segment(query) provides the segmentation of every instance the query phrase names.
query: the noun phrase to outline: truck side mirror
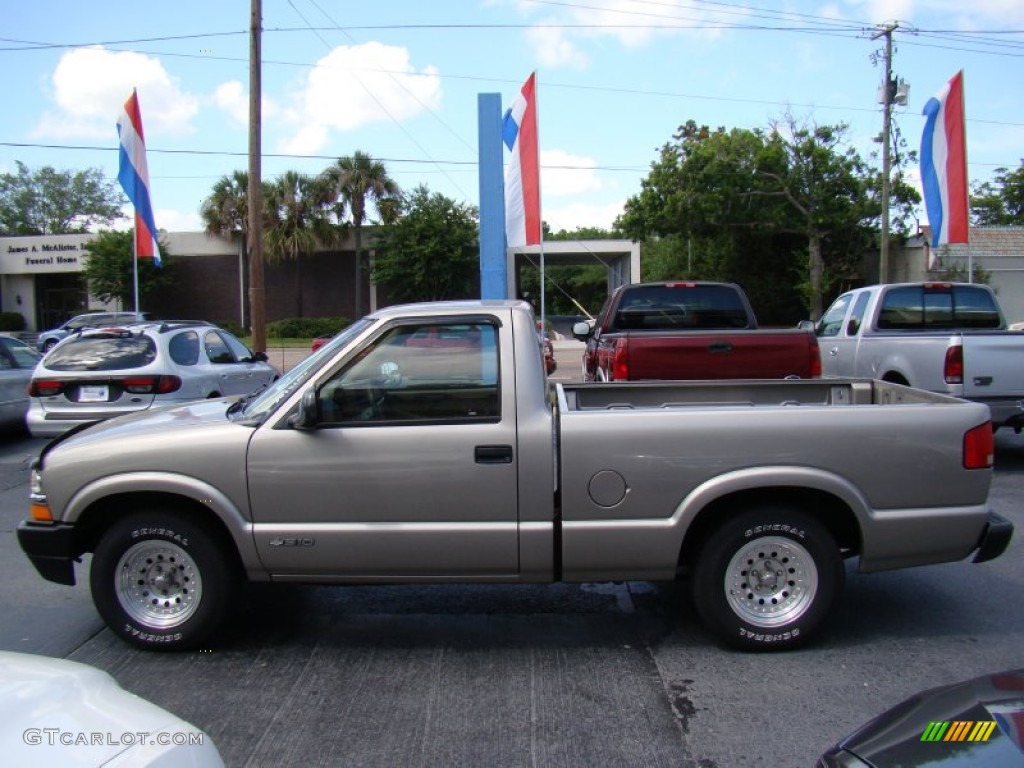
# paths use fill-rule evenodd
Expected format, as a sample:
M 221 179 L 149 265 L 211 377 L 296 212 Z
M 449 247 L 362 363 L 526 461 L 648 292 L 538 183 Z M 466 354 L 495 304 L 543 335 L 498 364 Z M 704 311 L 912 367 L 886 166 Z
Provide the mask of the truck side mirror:
M 796 327 L 800 330 L 811 332 L 814 332 L 816 327 L 815 324 L 812 320 L 801 320 Z
M 572 328 L 572 334 L 578 341 L 586 341 L 592 335 L 594 326 L 590 323 L 586 321 L 575 322 Z
M 310 430 L 316 427 L 319 422 L 319 412 L 316 389 L 311 387 L 304 392 L 300 401 L 297 412 L 291 415 L 288 419 L 288 424 L 293 428 L 299 430 Z

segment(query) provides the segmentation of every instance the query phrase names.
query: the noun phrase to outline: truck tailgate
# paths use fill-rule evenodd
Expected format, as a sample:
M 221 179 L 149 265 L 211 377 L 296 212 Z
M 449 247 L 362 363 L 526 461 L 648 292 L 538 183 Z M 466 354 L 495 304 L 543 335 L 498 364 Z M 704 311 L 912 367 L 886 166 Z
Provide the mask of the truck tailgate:
M 629 355 L 628 364 L 630 380 L 661 379 L 690 379 L 783 378 L 790 376 L 805 378 L 812 375 L 810 345 L 816 342 L 810 334 L 796 331 L 747 330 L 741 333 L 725 332 L 674 333 L 630 335 L 628 343 Z
M 1006 332 L 963 333 L 964 371 L 963 395 L 968 398 L 982 400 L 995 397 L 1024 397 L 1024 333 L 1009 331 Z

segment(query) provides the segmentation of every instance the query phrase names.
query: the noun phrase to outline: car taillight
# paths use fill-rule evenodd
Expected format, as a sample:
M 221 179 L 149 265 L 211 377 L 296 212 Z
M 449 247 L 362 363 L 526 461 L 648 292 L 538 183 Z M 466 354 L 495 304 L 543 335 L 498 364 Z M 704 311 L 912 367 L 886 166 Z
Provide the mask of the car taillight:
M 992 426 L 989 421 L 966 432 L 963 441 L 963 465 L 965 469 L 987 469 L 992 467 L 994 463 L 994 440 Z
M 181 387 L 182 381 L 179 377 L 175 376 L 166 375 L 158 377 L 157 394 L 164 394 L 176 391 Z
M 165 394 L 178 390 L 181 385 L 181 379 L 176 376 L 147 376 L 127 378 L 121 381 L 125 391 L 131 394 Z
M 962 384 L 964 367 L 963 360 L 963 350 L 962 345 L 957 344 L 949 347 L 946 351 L 944 366 L 944 379 L 947 384 Z
M 48 397 L 60 394 L 63 389 L 63 382 L 56 380 L 51 380 L 33 379 L 30 383 L 28 389 L 29 396 L 34 397 Z
M 629 380 L 628 348 L 627 340 L 623 338 L 617 340 L 615 346 L 611 374 L 611 380 L 616 381 L 625 381 Z

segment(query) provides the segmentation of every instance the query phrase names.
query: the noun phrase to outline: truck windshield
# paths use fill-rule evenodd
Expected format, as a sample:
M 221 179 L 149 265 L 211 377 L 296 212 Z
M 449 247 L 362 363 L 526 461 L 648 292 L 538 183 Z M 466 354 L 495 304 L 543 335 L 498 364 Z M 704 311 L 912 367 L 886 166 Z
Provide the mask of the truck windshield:
M 885 294 L 877 326 L 881 330 L 938 329 L 1002 329 L 1003 322 L 992 294 L 984 288 L 966 285 L 954 285 L 926 286 L 903 286 L 890 289 Z
M 261 422 L 285 399 L 303 385 L 313 374 L 319 370 L 325 360 L 333 356 L 339 349 L 347 344 L 375 322 L 372 318 L 364 318 L 351 324 L 320 349 L 308 356 L 269 387 L 250 399 L 244 398 L 231 406 L 227 412 L 237 414 L 246 420 Z

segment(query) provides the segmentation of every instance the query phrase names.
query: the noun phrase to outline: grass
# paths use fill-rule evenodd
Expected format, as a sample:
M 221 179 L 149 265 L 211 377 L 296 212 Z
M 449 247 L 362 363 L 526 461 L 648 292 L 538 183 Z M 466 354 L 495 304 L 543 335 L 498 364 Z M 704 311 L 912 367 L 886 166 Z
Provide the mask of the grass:
M 303 347 L 309 350 L 312 340 L 311 338 L 281 338 L 267 337 L 267 347 L 281 347 L 296 348 Z M 251 347 L 252 343 L 251 335 L 239 339 L 247 346 Z

